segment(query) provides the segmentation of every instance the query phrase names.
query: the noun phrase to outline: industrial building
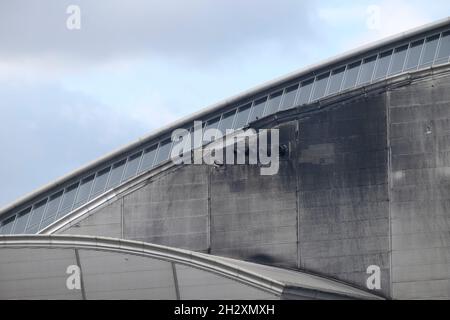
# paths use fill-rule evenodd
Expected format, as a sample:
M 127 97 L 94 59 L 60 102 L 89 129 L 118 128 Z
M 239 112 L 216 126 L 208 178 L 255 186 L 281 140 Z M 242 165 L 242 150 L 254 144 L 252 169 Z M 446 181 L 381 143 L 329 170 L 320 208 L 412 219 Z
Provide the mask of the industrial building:
M 349 52 L 247 91 L 163 128 L 72 173 L 20 199 L 0 211 L 0 299 L 230 299 L 450 299 L 450 19 L 445 19 Z M 177 129 L 193 130 L 194 121 L 203 121 L 205 129 L 215 128 L 226 134 L 229 128 L 236 134 L 250 130 L 279 129 L 279 171 L 272 175 L 260 175 L 261 164 L 215 165 L 175 164 L 170 157 L 173 145 L 172 132 Z M 372 266 L 379 268 L 379 287 L 369 287 Z M 68 279 L 79 272 L 80 284 L 68 285 Z

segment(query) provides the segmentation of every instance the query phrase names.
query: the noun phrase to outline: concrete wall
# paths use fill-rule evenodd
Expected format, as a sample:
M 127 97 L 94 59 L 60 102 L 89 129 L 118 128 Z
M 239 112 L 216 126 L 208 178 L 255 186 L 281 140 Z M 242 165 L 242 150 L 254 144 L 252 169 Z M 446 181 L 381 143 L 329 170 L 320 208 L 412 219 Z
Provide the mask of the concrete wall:
M 448 77 L 429 81 L 390 92 L 388 98 L 390 121 L 391 173 L 390 171 L 392 235 L 392 276 L 394 297 L 403 299 L 450 298 L 450 80 Z
M 298 163 L 299 187 L 299 250 L 301 267 L 348 282 L 364 286 L 367 278 L 367 268 L 372 265 L 381 267 L 382 293 L 389 295 L 389 213 L 388 208 L 386 110 L 384 96 L 378 96 L 323 111 L 300 121 L 300 134 Z
M 181 167 L 157 175 L 144 187 L 108 204 L 63 233 L 104 235 L 178 247 L 258 262 L 302 269 L 339 279 L 363 288 L 368 277 L 365 270 L 374 264 L 381 268 L 381 289 L 378 293 L 395 298 L 450 298 L 450 77 L 425 81 L 347 103 L 326 107 L 281 125 L 281 143 L 289 146 L 289 154 L 281 160 L 279 175 L 262 177 L 257 166 L 228 166 L 217 168 L 202 166 Z
M 122 238 L 122 201 L 114 201 L 101 208 L 96 210 L 93 214 L 88 216 L 79 223 L 59 233 L 65 234 L 88 235 L 93 235 L 105 237 Z
M 129 195 L 124 198 L 124 238 L 188 249 L 196 251 L 208 251 L 208 226 L 209 222 L 208 203 L 208 167 L 202 167 L 192 166 L 162 175 L 146 187 Z
M 91 215 L 74 226 L 60 233 L 68 234 L 108 236 L 113 237 L 158 244 L 204 252 L 208 250 L 209 235 L 208 228 L 209 223 L 208 204 L 208 177 L 209 167 L 192 166 L 169 172 L 163 173 L 144 187 L 130 194 L 123 196 L 95 211 Z M 111 225 L 115 226 L 109 229 Z
M 211 252 L 214 254 L 282 266 L 294 267 L 298 265 L 298 256 L 297 247 L 298 237 L 295 163 L 288 158 L 282 158 L 278 174 L 271 176 L 261 176 L 258 166 L 229 166 L 215 170 L 211 169 Z M 280 128 L 280 144 L 295 143 L 295 123 L 285 125 Z

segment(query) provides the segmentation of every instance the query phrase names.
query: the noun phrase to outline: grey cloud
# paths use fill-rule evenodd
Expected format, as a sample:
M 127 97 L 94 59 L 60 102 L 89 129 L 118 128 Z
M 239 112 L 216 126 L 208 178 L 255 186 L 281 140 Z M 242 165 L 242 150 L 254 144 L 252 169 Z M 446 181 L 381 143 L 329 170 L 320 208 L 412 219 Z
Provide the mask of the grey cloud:
M 149 55 L 153 54 L 178 56 L 183 59 L 200 60 L 218 56 L 257 43 L 268 41 L 276 42 L 281 46 L 298 50 L 300 39 L 313 42 L 315 30 L 312 26 L 315 10 L 315 2 L 294 0 L 279 1 L 267 0 L 177 0 L 124 0 L 7 0 L 0 3 L 0 57 L 10 58 L 30 55 L 78 60 L 103 59 L 132 54 Z M 82 16 L 82 29 L 78 31 L 70 31 L 66 29 L 66 7 L 71 4 L 80 5 Z

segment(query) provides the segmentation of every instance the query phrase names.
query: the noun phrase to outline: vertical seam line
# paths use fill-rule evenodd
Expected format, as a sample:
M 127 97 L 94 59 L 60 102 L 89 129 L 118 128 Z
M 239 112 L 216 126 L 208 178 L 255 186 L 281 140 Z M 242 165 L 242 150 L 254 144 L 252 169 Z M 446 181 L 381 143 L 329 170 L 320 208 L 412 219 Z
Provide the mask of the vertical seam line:
M 84 283 L 83 274 L 81 263 L 79 255 L 78 249 L 74 249 L 75 253 L 76 262 L 78 266 L 80 269 L 80 278 L 81 288 L 82 298 L 83 300 L 87 300 L 86 295 Z
M 176 268 L 175 263 L 172 262 L 171 264 L 172 268 L 175 289 L 176 297 L 177 300 L 181 300 L 180 294 L 178 281 Z

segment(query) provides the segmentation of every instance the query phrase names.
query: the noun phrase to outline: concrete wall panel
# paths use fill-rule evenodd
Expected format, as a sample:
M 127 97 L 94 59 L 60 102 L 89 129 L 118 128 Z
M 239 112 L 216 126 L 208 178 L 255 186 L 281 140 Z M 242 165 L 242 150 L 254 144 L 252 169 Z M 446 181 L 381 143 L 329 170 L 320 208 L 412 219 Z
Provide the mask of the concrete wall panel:
M 391 160 L 391 206 L 392 228 L 392 267 L 393 297 L 400 299 L 433 299 L 450 298 L 450 161 L 449 149 L 450 145 L 450 102 L 449 77 L 428 81 L 399 89 L 389 93 Z
M 301 267 L 322 274 L 329 275 L 364 288 L 368 276 L 366 272 L 369 266 L 376 265 L 382 269 L 382 287 L 380 293 L 390 295 L 390 283 L 388 187 L 387 171 L 388 165 L 386 126 L 387 116 L 384 96 L 377 96 L 332 109 L 326 110 L 300 121 L 299 159 L 298 163 L 299 181 L 299 251 Z
M 211 254 L 220 254 L 235 258 L 269 263 L 293 267 L 297 267 L 297 219 L 296 180 L 295 169 L 291 161 L 286 158 L 280 162 L 280 169 L 277 175 L 269 176 L 261 176 L 259 166 L 228 166 L 223 169 L 211 169 Z M 295 123 L 285 125 L 280 128 L 280 144 L 291 145 L 295 140 Z

